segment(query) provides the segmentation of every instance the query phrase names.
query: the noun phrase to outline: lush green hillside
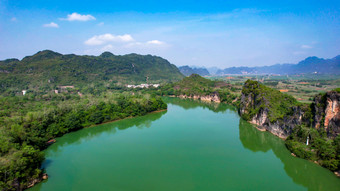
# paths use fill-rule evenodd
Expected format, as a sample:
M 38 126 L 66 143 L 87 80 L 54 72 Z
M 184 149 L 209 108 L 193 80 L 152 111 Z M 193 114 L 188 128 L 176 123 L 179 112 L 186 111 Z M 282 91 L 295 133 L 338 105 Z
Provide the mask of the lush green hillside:
M 197 74 L 190 75 L 192 76 L 186 77 L 182 80 L 178 82 L 166 84 L 159 89 L 155 90 L 151 90 L 154 93 L 158 95 L 182 96 L 193 97 L 195 96 L 200 99 L 205 96 L 213 96 L 217 98 L 221 102 L 229 103 L 234 105 L 238 103 L 234 101 L 238 96 L 235 93 L 233 88 L 228 84 L 224 82 L 220 81 L 214 81 L 204 78 Z
M 338 89 L 320 95 L 316 95 L 312 104 L 303 104 L 298 102 L 291 96 L 265 86 L 256 81 L 248 80 L 244 85 L 242 92 L 239 110 L 240 115 L 245 119 L 254 123 L 260 128 L 271 132 L 276 135 L 287 138 L 285 142 L 288 149 L 298 157 L 313 161 L 333 171 L 338 171 L 340 168 L 340 128 L 339 124 L 340 118 L 338 101 L 340 98 L 340 94 Z M 337 114 L 331 115 L 327 115 L 327 108 L 333 108 Z M 326 119 L 330 123 L 325 123 Z
M 33 97 L 29 96 L 0 97 L 0 190 L 21 190 L 25 188 L 36 181 L 41 180 L 42 175 L 41 164 L 44 159 L 44 154 L 40 151 L 47 147 L 47 141 L 51 139 L 76 130 L 109 121 L 135 116 L 143 115 L 153 111 L 166 109 L 167 105 L 158 97 L 153 97 L 145 94 L 141 95 L 131 95 L 131 93 L 116 93 L 108 92 L 98 96 L 88 95 L 80 97 L 78 95 L 66 94 L 53 94 Z
M 184 77 L 179 71 L 175 65 L 171 64 L 166 60 L 158 56 L 130 54 L 122 56 L 116 56 L 109 52 L 105 52 L 99 56 L 80 56 L 72 54 L 68 55 L 64 55 L 48 50 L 44 50 L 32 56 L 28 56 L 20 61 L 16 59 L 9 59 L 4 61 L 0 61 L 0 93 L 6 92 L 19 92 L 24 89 L 33 90 L 39 90 L 48 91 L 53 89 L 57 86 L 73 85 L 80 88 L 92 84 L 95 86 L 106 86 L 130 84 L 144 83 L 148 82 L 150 83 L 171 82 L 180 80 Z
M 193 94 L 202 95 L 212 93 L 217 86 L 218 81 L 212 81 L 208 79 L 204 78 L 197 74 L 193 74 L 188 77 L 184 78 L 183 80 L 174 84 L 174 89 L 186 94 Z M 227 84 L 222 82 L 221 86 L 222 85 L 228 86 L 227 85 Z
M 271 123 L 275 121 L 282 120 L 286 116 L 292 114 L 294 107 L 301 106 L 302 104 L 298 102 L 295 98 L 287 94 L 282 93 L 279 91 L 268 87 L 256 81 L 247 80 L 244 85 L 242 91 L 243 101 L 240 106 L 244 112 L 241 113 L 243 118 L 247 120 L 250 120 L 257 114 L 262 110 L 266 110 L 267 116 Z

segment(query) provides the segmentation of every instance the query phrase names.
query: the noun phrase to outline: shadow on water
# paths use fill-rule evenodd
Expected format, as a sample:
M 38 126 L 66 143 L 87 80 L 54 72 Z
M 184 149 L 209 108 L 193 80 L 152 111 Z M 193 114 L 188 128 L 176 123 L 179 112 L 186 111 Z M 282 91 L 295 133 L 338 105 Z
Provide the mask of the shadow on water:
M 114 134 L 118 131 L 121 131 L 133 127 L 137 127 L 138 129 L 149 128 L 153 122 L 161 118 L 168 111 L 160 111 L 162 112 L 157 112 L 143 116 L 125 119 L 92 127 L 83 129 L 75 132 L 70 133 L 57 140 L 57 143 L 52 145 L 47 151 L 53 153 L 57 153 L 61 148 L 68 145 L 75 145 L 82 144 L 83 141 L 87 141 L 103 133 Z
M 258 130 L 250 124 L 244 120 L 240 119 L 239 127 L 239 131 L 240 139 L 244 147 L 254 152 L 268 152 L 270 149 L 279 158 L 284 165 L 284 169 L 288 176 L 290 176 L 295 183 L 301 185 L 305 187 L 309 190 L 336 190 L 340 189 L 340 180 L 334 175 L 330 175 L 330 171 L 319 166 L 311 162 L 291 156 L 289 151 L 285 148 L 284 141 L 268 132 L 262 132 Z
M 45 159 L 43 163 L 43 168 L 47 168 L 47 167 L 51 166 L 53 161 L 49 159 Z
M 214 112 L 217 113 L 221 112 L 222 113 L 226 112 L 228 110 L 233 111 L 237 111 L 236 107 L 234 107 L 230 105 L 221 103 L 209 102 L 204 102 L 199 100 L 187 99 L 176 98 L 168 97 L 163 97 L 163 99 L 166 103 L 176 105 L 181 107 L 185 109 L 185 110 L 199 108 L 197 107 L 201 107 L 205 109 L 209 109 L 209 110 Z

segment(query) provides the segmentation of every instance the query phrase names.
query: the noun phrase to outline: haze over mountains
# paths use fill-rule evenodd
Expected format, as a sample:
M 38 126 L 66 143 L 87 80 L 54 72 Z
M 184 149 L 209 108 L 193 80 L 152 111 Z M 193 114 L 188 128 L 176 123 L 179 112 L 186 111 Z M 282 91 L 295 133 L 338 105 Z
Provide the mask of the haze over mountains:
M 235 67 L 227 68 L 223 70 L 219 70 L 216 75 L 235 74 L 279 74 L 283 75 L 290 74 L 300 74 L 304 73 L 306 74 L 310 73 L 327 74 L 340 74 L 340 55 L 339 55 L 331 59 L 326 59 L 315 57 L 309 57 L 302 61 L 297 64 L 278 64 L 270 66 L 254 67 Z
M 211 68 L 215 73 L 211 72 L 203 75 L 214 75 L 218 76 L 232 74 L 278 74 L 282 75 L 305 74 L 340 74 L 340 55 L 339 55 L 331 59 L 326 59 L 315 57 L 309 57 L 302 61 L 297 64 L 278 64 L 269 66 L 249 67 L 231 67 L 223 69 L 218 69 L 216 72 L 216 68 Z M 195 73 L 200 75 L 201 71 L 204 71 L 204 68 L 200 68 L 199 70 L 187 66 L 183 67 L 179 67 L 182 73 L 187 76 L 189 72 Z
M 199 74 L 201 76 L 208 76 L 210 75 L 209 71 L 205 68 L 195 67 L 183 66 L 179 66 L 181 67 L 178 67 L 181 73 L 186 76 L 190 76 L 192 74 Z

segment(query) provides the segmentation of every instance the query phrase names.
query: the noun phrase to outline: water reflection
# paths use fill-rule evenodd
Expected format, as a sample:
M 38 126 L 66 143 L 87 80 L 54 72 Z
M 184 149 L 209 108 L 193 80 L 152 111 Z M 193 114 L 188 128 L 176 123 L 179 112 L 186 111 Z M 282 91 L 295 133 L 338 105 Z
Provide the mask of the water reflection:
M 147 128 L 151 127 L 152 123 L 153 122 L 161 118 L 168 111 L 161 111 L 143 116 L 131 118 L 124 120 L 120 120 L 115 122 L 99 125 L 95 127 L 86 128 L 79 131 L 70 133 L 64 136 L 65 138 L 58 139 L 56 144 L 53 144 L 48 150 L 48 152 L 53 153 L 57 153 L 61 148 L 71 144 L 74 145 L 82 144 L 82 142 L 91 140 L 94 137 L 98 136 L 103 133 L 115 134 L 117 131 L 121 131 L 132 127 L 136 127 L 139 129 Z
M 272 150 L 274 153 L 281 161 L 284 165 L 284 169 L 288 176 L 290 176 L 294 182 L 305 187 L 309 190 L 335 190 L 340 189 L 340 182 L 338 178 L 334 175 L 330 177 L 330 171 L 326 169 L 321 169 L 321 167 L 311 162 L 291 156 L 289 151 L 285 148 L 284 141 L 267 132 L 262 132 L 258 130 L 250 124 L 244 120 L 240 119 L 239 128 L 239 134 L 242 144 L 245 148 L 250 150 L 254 152 L 266 152 Z
M 209 109 L 209 110 L 214 112 L 217 113 L 221 112 L 222 113 L 226 112 L 228 110 L 232 111 L 236 111 L 238 110 L 234 107 L 230 105 L 221 103 L 209 102 L 204 102 L 199 100 L 187 99 L 174 98 L 168 97 L 164 97 L 163 99 L 166 103 L 175 105 L 180 106 L 186 110 L 190 109 L 194 109 L 200 107 L 204 108 L 205 109 Z

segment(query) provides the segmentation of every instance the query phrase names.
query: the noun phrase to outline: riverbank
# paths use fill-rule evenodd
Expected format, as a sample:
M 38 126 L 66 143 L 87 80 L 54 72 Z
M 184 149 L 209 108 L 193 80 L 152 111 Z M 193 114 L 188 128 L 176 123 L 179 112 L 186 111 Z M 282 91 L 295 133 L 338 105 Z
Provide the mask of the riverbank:
M 93 125 L 86 127 L 83 128 L 89 128 L 96 127 L 96 126 L 115 122 L 122 120 L 136 117 L 143 116 L 144 116 L 144 115 L 140 115 L 138 116 L 130 116 L 125 118 L 113 120 L 105 122 L 98 124 Z M 167 111 L 167 109 L 160 109 L 162 110 L 158 110 L 150 112 L 146 114 L 145 115 L 146 115 L 154 113 L 157 113 Z
M 278 133 L 274 133 L 276 132 L 280 132 L 280 130 L 276 128 L 280 128 L 279 127 L 276 123 L 275 125 L 277 125 L 271 129 L 273 131 L 271 131 L 267 129 L 261 125 L 258 124 L 257 121 L 245 119 L 248 122 L 255 128 L 259 131 L 267 131 L 285 141 L 286 142 L 288 136 L 282 136 L 286 134 Z M 295 153 L 295 152 L 291 150 L 286 146 L 296 157 L 308 160 L 309 161 L 325 168 L 329 170 L 334 173 L 337 177 L 339 177 L 339 173 L 336 169 L 335 171 L 328 168 L 321 162 L 317 159 L 311 159 L 305 158 L 300 156 L 299 153 Z M 189 99 L 196 100 L 198 99 L 193 99 L 193 97 L 183 97 L 181 95 L 180 99 L 181 98 Z M 266 117 L 265 119 L 261 119 L 261 117 L 259 117 L 259 121 L 266 121 Z M 239 111 L 240 118 L 241 117 L 244 119 L 242 116 Z M 239 109 L 237 110 L 240 110 L 240 107 L 235 106 Z M 225 103 L 228 104 L 230 103 Z
M 129 119 L 133 118 L 147 115 L 155 113 L 159 113 L 162 112 L 167 111 L 167 109 L 162 109 L 154 111 L 153 111 L 146 114 L 145 115 L 131 116 L 125 118 L 119 119 L 114 120 L 105 122 L 98 124 L 86 127 L 85 127 L 81 129 L 75 130 L 77 131 L 89 128 L 92 128 L 101 125 L 117 122 L 122 120 Z M 33 179 L 29 182 L 27 187 L 23 189 L 25 189 L 30 188 L 43 181 L 48 179 L 48 174 L 46 173 L 41 173 L 38 178 Z M 45 149 L 41 151 L 43 151 L 47 149 L 51 144 Z
M 168 105 L 168 111 L 122 120 L 95 128 L 88 128 L 60 138 L 57 143 L 46 151 L 46 160 L 44 165 L 50 174 L 50 179 L 33 187 L 30 191 L 69 190 L 156 190 L 169 191 L 178 189 L 179 184 L 181 189 L 198 191 L 209 190 L 310 190 L 317 188 L 321 191 L 332 191 L 337 189 L 340 183 L 337 178 L 327 170 L 307 161 L 291 157 L 282 140 L 270 133 L 258 131 L 237 115 L 237 111 L 225 104 L 205 104 L 204 102 L 177 98 L 163 98 Z M 254 174 L 261 172 L 261 176 L 254 176 Z M 213 105 L 218 105 L 219 109 L 214 109 Z
M 167 97 L 175 97 L 183 99 L 188 99 L 199 100 L 204 102 L 208 102 L 208 103 L 210 102 L 221 103 L 221 101 L 218 95 L 214 94 L 210 95 L 195 95 L 191 96 L 183 95 L 177 95 L 179 96 L 171 95 Z
M 69 97 L 66 101 L 62 95 L 53 95 L 54 97 L 49 100 L 43 100 L 33 97 L 28 98 L 24 97 L 6 98 L 0 99 L 0 103 L 5 106 L 6 116 L 0 116 L 0 129 L 2 133 L 0 137 L 0 187 L 6 190 L 22 190 L 33 184 L 42 177 L 43 170 L 39 168 L 44 160 L 44 154 L 42 150 L 46 149 L 50 140 L 78 130 L 104 123 L 127 118 L 133 116 L 141 116 L 152 112 L 166 109 L 167 105 L 163 102 L 161 98 L 144 94 L 132 95 L 128 93 L 117 93 L 107 92 L 97 96 L 88 95 L 81 97 Z M 4 112 L 1 108 L 0 112 Z

